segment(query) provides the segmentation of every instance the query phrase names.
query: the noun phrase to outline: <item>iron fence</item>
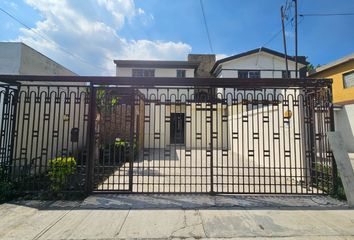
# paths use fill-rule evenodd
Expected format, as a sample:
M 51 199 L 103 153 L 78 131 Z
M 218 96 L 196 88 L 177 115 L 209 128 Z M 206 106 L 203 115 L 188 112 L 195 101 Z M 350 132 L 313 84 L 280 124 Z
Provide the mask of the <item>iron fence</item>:
M 331 194 L 335 189 L 336 167 L 328 143 L 326 132 L 334 129 L 330 80 L 293 79 L 203 79 L 143 78 L 93 77 L 4 76 L 0 76 L 3 83 L 0 87 L 1 134 L 0 141 L 1 172 L 21 191 L 73 191 L 155 193 L 198 193 Z

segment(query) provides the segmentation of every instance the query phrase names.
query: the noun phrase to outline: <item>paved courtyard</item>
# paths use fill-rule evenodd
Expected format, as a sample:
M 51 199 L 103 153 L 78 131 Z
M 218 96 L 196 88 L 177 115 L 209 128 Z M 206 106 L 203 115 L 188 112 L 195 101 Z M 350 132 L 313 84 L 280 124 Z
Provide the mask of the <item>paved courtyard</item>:
M 313 196 L 253 196 L 219 195 L 215 196 L 207 195 L 152 195 L 93 195 L 80 202 L 50 201 L 19 201 L 0 205 L 0 239 L 138 239 L 202 239 L 206 238 L 215 239 L 256 239 L 278 238 L 291 239 L 354 239 L 354 210 L 348 208 L 346 204 L 327 197 Z
M 214 150 L 213 159 L 213 165 L 211 165 L 211 158 L 208 152 L 203 149 L 193 149 L 188 152 L 183 148 L 166 148 L 164 149 L 147 149 L 144 155 L 140 156 L 140 160 L 133 163 L 133 192 L 210 192 L 212 186 L 214 192 L 231 193 L 321 193 L 320 189 L 314 188 L 304 184 L 309 177 L 309 172 L 305 170 L 299 159 L 291 165 L 283 163 L 276 167 L 273 162 L 256 161 L 250 158 L 245 159 L 242 155 L 238 155 L 228 150 Z M 129 161 L 121 166 L 112 168 L 111 172 L 105 172 L 104 181 L 98 181 L 97 190 L 129 190 Z M 100 168 L 109 169 L 108 165 Z M 213 177 L 211 177 L 211 169 L 213 172 Z

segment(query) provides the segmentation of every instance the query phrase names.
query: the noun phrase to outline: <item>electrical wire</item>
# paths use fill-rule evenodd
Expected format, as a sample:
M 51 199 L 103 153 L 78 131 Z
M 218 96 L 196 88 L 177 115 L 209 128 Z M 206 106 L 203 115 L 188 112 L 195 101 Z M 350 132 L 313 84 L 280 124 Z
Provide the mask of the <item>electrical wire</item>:
M 316 13 L 312 14 L 299 14 L 299 16 L 304 17 L 311 16 L 315 16 L 313 17 L 318 16 L 354 16 L 354 13 Z
M 58 49 L 67 54 L 94 68 L 102 70 L 107 71 L 107 69 L 103 67 L 94 65 L 77 55 L 67 50 L 59 45 L 59 44 L 48 37 L 46 35 L 42 34 L 34 29 L 30 27 L 15 16 L 0 7 L 0 11 L 1 11 L 17 22 L 21 25 L 27 29 L 31 31 L 37 35 L 44 40 L 45 40 L 52 43 L 58 47 Z
M 203 16 L 203 19 L 206 30 L 208 40 L 210 49 L 212 54 L 213 52 L 214 54 L 214 52 L 212 44 L 210 35 L 208 27 L 205 13 L 204 9 L 203 0 L 200 0 L 200 4 Z

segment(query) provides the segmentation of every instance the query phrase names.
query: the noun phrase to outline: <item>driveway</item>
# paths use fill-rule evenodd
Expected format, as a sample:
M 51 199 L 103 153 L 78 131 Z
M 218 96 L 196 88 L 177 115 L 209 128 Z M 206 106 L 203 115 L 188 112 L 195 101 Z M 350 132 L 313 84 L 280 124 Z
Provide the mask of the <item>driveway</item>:
M 173 239 L 232 238 L 252 239 L 259 238 L 311 239 L 354 239 L 354 210 L 348 209 L 346 204 L 327 197 L 313 196 L 254 196 L 218 195 L 214 196 L 206 195 L 163 195 L 97 195 L 91 196 L 81 202 L 65 202 L 19 201 L 0 205 L 0 239 L 134 239 L 165 239 L 169 238 Z
M 133 163 L 132 192 L 166 192 L 181 193 L 186 192 L 209 193 L 213 185 L 213 192 L 226 193 L 296 193 L 300 194 L 305 193 L 322 193 L 320 189 L 311 187 L 304 184 L 309 177 L 309 173 L 306 173 L 305 169 L 299 169 L 304 166 L 298 162 L 298 167 L 295 167 L 294 161 L 292 166 L 286 165 L 274 166 L 274 164 L 270 159 L 268 163 L 254 161 L 252 158 L 247 158 L 227 150 L 213 150 L 213 165 L 211 165 L 211 158 L 208 152 L 204 149 L 194 149 L 187 151 L 182 147 L 170 147 L 172 148 L 152 149 L 145 149 L 139 160 Z M 106 190 L 110 191 L 129 190 L 129 161 L 119 167 L 113 167 L 108 175 L 104 168 L 109 170 L 110 166 L 100 166 L 100 171 L 106 176 L 100 176 L 97 173 L 97 190 Z M 211 177 L 211 170 L 213 170 L 213 177 Z

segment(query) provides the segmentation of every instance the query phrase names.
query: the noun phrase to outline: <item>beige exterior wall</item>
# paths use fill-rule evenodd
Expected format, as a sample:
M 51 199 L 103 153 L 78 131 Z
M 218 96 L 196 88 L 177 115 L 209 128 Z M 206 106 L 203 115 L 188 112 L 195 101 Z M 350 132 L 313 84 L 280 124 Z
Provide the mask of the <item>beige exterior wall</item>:
M 211 146 L 211 130 L 213 130 L 215 139 L 214 138 L 213 149 L 228 149 L 227 138 L 228 125 L 227 121 L 222 122 L 222 113 L 228 110 L 220 106 L 214 105 L 213 117 L 212 119 L 213 123 L 210 122 L 211 110 L 209 110 L 210 106 L 205 103 L 198 104 L 194 103 L 177 105 L 173 104 L 169 105 L 162 104 L 157 105 L 153 103 L 145 107 L 145 112 L 149 117 L 149 122 L 145 122 L 144 147 L 147 148 L 165 148 L 171 146 L 170 137 L 170 132 L 171 124 L 169 121 L 172 113 L 184 113 L 186 118 L 185 127 L 185 144 L 182 144 L 188 149 L 209 149 Z M 159 135 L 158 139 L 155 138 Z

